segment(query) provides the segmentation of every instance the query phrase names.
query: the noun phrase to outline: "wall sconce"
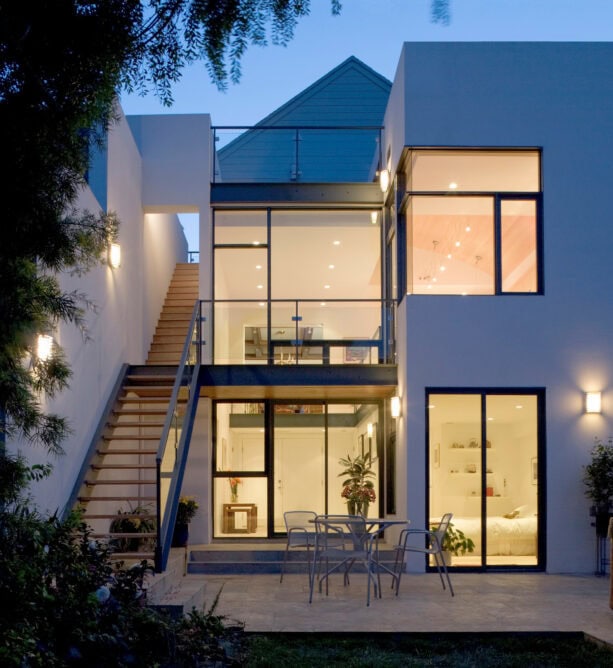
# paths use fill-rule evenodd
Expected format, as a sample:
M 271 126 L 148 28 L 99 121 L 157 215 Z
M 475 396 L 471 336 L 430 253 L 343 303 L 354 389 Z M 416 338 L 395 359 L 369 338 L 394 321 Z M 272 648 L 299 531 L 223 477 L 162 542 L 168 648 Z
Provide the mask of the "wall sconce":
M 367 436 L 370 438 L 372 438 L 373 434 L 373 424 L 371 423 L 367 423 Z
M 585 413 L 602 413 L 602 392 L 585 392 Z
M 109 247 L 109 263 L 113 268 L 117 268 L 121 266 L 121 248 L 120 244 L 116 243 L 111 243 Z
M 390 184 L 390 174 L 388 169 L 382 169 L 379 173 L 379 180 L 381 191 L 386 194 Z
M 379 212 L 377 211 L 371 211 L 370 216 L 371 223 L 374 225 L 376 225 L 378 220 Z
M 36 355 L 39 360 L 45 362 L 50 358 L 52 354 L 53 342 L 53 337 L 49 335 L 45 334 L 39 334 L 37 340 L 37 350 Z
M 391 415 L 394 419 L 400 417 L 401 413 L 401 406 L 400 397 L 395 396 L 391 398 L 390 406 L 391 410 Z

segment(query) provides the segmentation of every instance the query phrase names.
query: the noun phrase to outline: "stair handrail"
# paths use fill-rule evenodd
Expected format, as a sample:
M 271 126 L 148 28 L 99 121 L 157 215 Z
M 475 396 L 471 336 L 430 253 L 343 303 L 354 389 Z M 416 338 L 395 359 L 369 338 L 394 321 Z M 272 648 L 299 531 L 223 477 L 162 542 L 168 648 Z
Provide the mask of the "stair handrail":
M 187 458 L 199 392 L 199 369 L 201 358 L 201 303 L 198 299 L 194 305 L 191 319 L 178 368 L 156 457 L 156 491 L 157 541 L 155 555 L 155 567 L 158 572 L 162 572 L 166 567 L 170 550 L 173 529 L 177 514 L 179 497 Z M 171 474 L 164 512 L 162 512 L 162 481 L 163 475 L 162 466 L 167 449 L 171 427 L 176 417 L 177 405 L 181 387 L 189 387 L 188 397 L 181 435 L 175 455 L 174 467 Z M 191 347 L 195 347 L 195 359 L 190 358 Z

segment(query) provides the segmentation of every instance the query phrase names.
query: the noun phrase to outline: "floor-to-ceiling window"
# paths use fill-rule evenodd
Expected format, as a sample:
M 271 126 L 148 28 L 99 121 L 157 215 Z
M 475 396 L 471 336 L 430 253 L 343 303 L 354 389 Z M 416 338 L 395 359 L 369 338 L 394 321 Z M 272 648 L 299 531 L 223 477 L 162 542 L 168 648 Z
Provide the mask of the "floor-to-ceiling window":
M 429 468 L 429 516 L 432 523 L 448 512 L 453 512 L 453 526 L 474 544 L 474 550 L 451 556 L 453 566 L 468 567 L 542 567 L 539 543 L 543 521 L 540 490 L 544 483 L 538 461 L 543 458 L 542 437 L 542 406 L 543 396 L 541 391 L 480 391 L 468 390 L 464 392 L 429 392 L 427 397 Z
M 347 505 L 342 493 L 341 459 L 370 456 L 374 473 L 373 481 L 376 498 L 369 506 L 369 515 L 378 516 L 383 505 L 380 499 L 385 490 L 381 473 L 384 469 L 382 411 L 381 402 L 312 402 L 267 401 L 250 403 L 220 402 L 215 403 L 213 509 L 214 537 L 219 538 L 254 538 L 274 535 L 285 531 L 283 513 L 289 510 L 312 510 L 318 513 L 347 513 Z

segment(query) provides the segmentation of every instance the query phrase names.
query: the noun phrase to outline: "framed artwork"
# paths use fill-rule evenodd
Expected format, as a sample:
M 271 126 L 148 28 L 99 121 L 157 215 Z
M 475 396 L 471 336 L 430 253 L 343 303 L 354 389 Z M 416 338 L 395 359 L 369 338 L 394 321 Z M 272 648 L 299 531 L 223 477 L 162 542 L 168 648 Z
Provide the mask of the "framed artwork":
M 533 457 L 532 459 L 531 457 L 531 481 L 532 485 L 537 485 L 538 481 L 538 462 L 537 457 Z

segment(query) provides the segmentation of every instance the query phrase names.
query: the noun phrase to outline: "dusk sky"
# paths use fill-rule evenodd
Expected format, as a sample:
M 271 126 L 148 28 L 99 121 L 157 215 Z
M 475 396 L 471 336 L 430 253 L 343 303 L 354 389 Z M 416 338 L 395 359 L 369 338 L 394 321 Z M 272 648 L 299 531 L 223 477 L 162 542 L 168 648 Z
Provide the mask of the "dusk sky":
M 173 107 L 163 107 L 155 97 L 122 96 L 122 104 L 125 114 L 194 113 L 210 113 L 213 125 L 253 125 L 352 55 L 392 81 L 404 41 L 613 41 L 613 0 L 450 0 L 451 18 L 449 25 L 434 24 L 430 19 L 431 0 L 344 0 L 341 15 L 332 17 L 329 0 L 312 0 L 311 15 L 299 21 L 294 38 L 287 46 L 249 47 L 243 61 L 241 82 L 229 85 L 225 93 L 219 92 L 210 82 L 203 63 L 190 68 L 173 91 L 175 101 Z M 197 247 L 196 216 L 182 216 L 191 251 Z

